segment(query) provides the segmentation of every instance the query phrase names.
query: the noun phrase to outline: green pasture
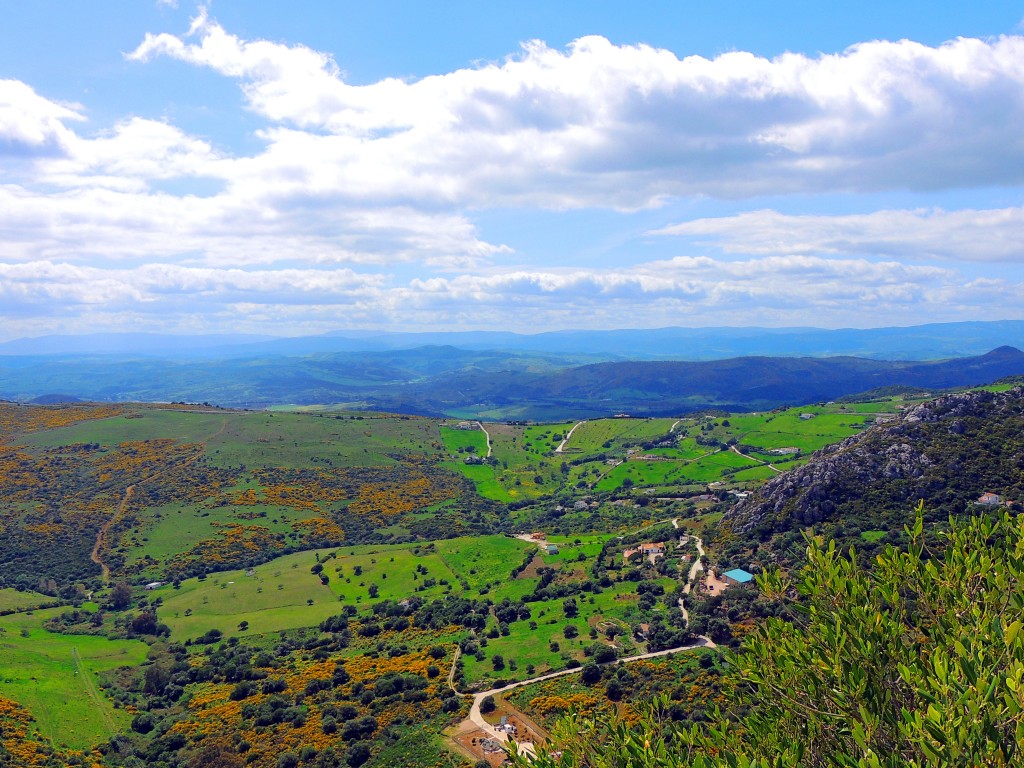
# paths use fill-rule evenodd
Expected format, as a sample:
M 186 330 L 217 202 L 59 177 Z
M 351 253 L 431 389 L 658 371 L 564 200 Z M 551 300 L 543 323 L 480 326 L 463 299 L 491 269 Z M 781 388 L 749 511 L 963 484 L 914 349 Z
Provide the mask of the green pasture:
M 324 619 L 339 612 L 339 602 L 335 593 L 310 571 L 316 560 L 313 550 L 281 557 L 252 569 L 253 576 L 242 570 L 220 572 L 203 579 L 193 578 L 182 581 L 178 590 L 169 585 L 152 592 L 152 596 L 163 599 L 158 611 L 159 620 L 171 627 L 173 639 L 179 641 L 200 636 L 211 629 L 218 629 L 226 636 L 264 633 L 315 625 Z M 239 623 L 248 621 L 248 630 L 239 630 Z M 319 550 L 321 557 L 333 550 Z M 329 571 L 331 560 L 324 568 Z
M 736 438 L 740 443 L 767 449 L 790 447 L 800 448 L 803 452 L 808 453 L 857 433 L 873 420 L 874 412 L 835 412 L 836 406 L 807 406 L 784 411 L 759 414 L 736 414 L 716 422 L 714 433 L 719 439 Z M 814 414 L 814 418 L 802 419 L 800 414 Z M 725 426 L 722 421 L 728 421 L 729 425 Z
M 524 678 L 527 664 L 534 664 L 536 674 L 564 668 L 567 659 L 585 660 L 583 649 L 598 641 L 590 637 L 590 628 L 605 620 L 611 621 L 620 627 L 621 633 L 615 640 L 622 656 L 640 652 L 630 635 L 631 620 L 637 611 L 636 583 L 631 582 L 618 583 L 596 595 L 582 594 L 575 596 L 579 615 L 571 619 L 565 616 L 563 599 L 530 603 L 532 618 L 509 623 L 509 636 L 487 639 L 487 646 L 482 648 L 486 658 L 478 662 L 473 655 L 463 655 L 466 679 L 470 683 L 486 678 Z M 499 671 L 494 670 L 493 659 L 495 654 L 501 655 L 506 663 L 506 669 Z M 571 624 L 578 630 L 578 636 L 570 639 L 565 638 L 565 626 Z M 676 583 L 671 579 L 658 579 L 670 591 Z M 512 672 L 507 666 L 510 659 L 515 659 L 517 670 Z M 558 643 L 558 651 L 551 650 L 551 641 Z M 536 629 L 530 629 L 531 622 L 536 623 Z
M 656 448 L 644 451 L 644 455 L 651 455 L 660 456 L 671 459 L 687 461 L 694 460 L 709 453 L 713 452 L 717 449 L 711 447 L 699 445 L 693 438 L 681 438 L 674 448 Z
M 395 464 L 395 459 L 389 454 L 402 453 L 440 458 L 442 445 L 436 421 L 409 416 L 289 413 L 258 412 L 246 414 L 246 418 L 229 420 L 223 432 L 207 441 L 207 453 L 213 464 L 221 466 L 267 466 L 305 468 L 311 466 L 375 466 Z
M 36 592 L 28 591 L 21 591 L 11 588 L 2 588 L 0 591 L 0 611 L 19 611 L 32 608 L 53 601 L 54 598 Z
M 523 431 L 521 442 L 521 448 L 535 458 L 551 453 L 556 449 L 575 422 L 564 422 L 560 423 L 550 423 L 527 426 Z
M 509 575 L 534 544 L 500 536 L 462 538 L 421 545 L 363 545 L 297 553 L 281 557 L 251 569 L 215 573 L 202 580 L 195 578 L 182 581 L 179 590 L 167 585 L 152 593 L 163 600 L 158 612 L 161 621 L 171 627 L 173 640 L 197 637 L 214 628 L 229 636 L 254 635 L 316 625 L 324 619 L 340 612 L 342 604 L 354 605 L 361 611 L 382 600 L 400 600 L 414 596 L 433 600 L 449 593 L 478 598 L 482 592 L 495 601 L 507 596 L 516 599 L 532 591 L 537 579 L 509 580 Z M 326 587 L 311 570 L 319 556 L 329 583 Z M 377 585 L 377 597 L 370 596 L 370 585 Z M 463 579 L 471 586 L 468 592 L 461 587 Z M 238 629 L 242 621 L 248 622 L 248 629 Z
M 559 553 L 552 555 L 542 553 L 541 558 L 545 565 L 552 567 L 571 565 L 580 565 L 587 571 L 593 564 L 594 559 L 600 552 L 605 541 L 612 538 L 612 534 L 591 534 L 593 535 L 563 536 L 553 535 L 545 538 L 549 542 L 558 545 Z M 581 553 L 585 556 L 585 560 L 580 562 L 579 557 Z M 576 540 L 580 540 L 581 544 L 575 544 Z
M 146 659 L 147 646 L 139 641 L 115 640 L 89 635 L 64 635 L 50 632 L 43 628 L 43 623 L 66 609 L 48 609 L 29 613 L 19 613 L 0 617 L 0 693 L 28 708 L 38 722 L 40 731 L 56 744 L 76 749 L 85 749 L 127 729 L 130 718 L 126 712 L 116 708 L 99 690 L 98 673 L 121 666 L 137 666 Z
M 297 542 L 300 536 L 291 525 L 296 522 L 317 516 L 314 512 L 281 506 L 261 505 L 255 507 L 228 505 L 209 507 L 175 503 L 164 506 L 144 508 L 134 512 L 140 522 L 121 537 L 120 546 L 124 548 L 129 562 L 135 562 L 147 556 L 162 562 L 179 553 L 188 552 L 202 540 L 220 538 L 222 529 L 216 527 L 230 524 L 257 525 L 267 528 L 270 532 L 284 534 L 288 541 Z M 249 519 L 243 517 L 247 512 L 265 513 L 264 517 Z
M 467 464 L 460 460 L 445 461 L 442 466 L 462 474 L 473 483 L 478 494 L 486 498 L 506 503 L 519 499 L 535 497 L 543 493 L 542 488 L 533 483 L 533 474 L 528 475 L 500 469 L 486 464 Z
M 628 478 L 634 485 L 639 487 L 664 486 L 671 484 L 705 483 L 723 479 L 729 470 L 742 470 L 760 466 L 754 460 L 731 451 L 718 451 L 692 461 L 681 462 L 671 461 L 652 461 L 634 460 L 623 462 L 606 473 L 595 485 L 597 491 L 609 491 L 621 488 Z
M 472 429 L 458 429 L 445 426 L 440 427 L 440 434 L 446 451 L 450 454 L 474 454 L 482 458 L 487 456 L 487 437 L 475 424 Z
M 741 470 L 732 475 L 729 480 L 737 483 L 758 482 L 770 479 L 780 474 L 764 464 L 746 469 Z
M 82 422 L 67 427 L 35 433 L 24 438 L 23 444 L 50 447 L 79 443 L 97 443 L 108 448 L 124 442 L 168 437 L 183 443 L 204 443 L 209 461 L 216 466 L 281 467 L 390 465 L 396 462 L 391 455 L 397 452 L 439 457 L 442 445 L 436 421 L 412 416 L 279 412 L 243 412 L 237 411 L 191 412 L 140 406 L 122 416 Z
M 64 427 L 34 433 L 20 440 L 23 444 L 44 447 L 55 447 L 79 443 L 97 443 L 106 448 L 114 447 L 123 442 L 152 440 L 158 438 L 172 438 L 183 443 L 200 443 L 208 441 L 230 423 L 244 420 L 251 415 L 240 412 L 189 412 L 140 406 L 123 415 L 109 418 L 84 421 Z
M 614 449 L 626 441 L 643 441 L 667 434 L 675 421 L 671 419 L 624 419 L 602 419 L 585 422 L 576 429 L 566 447 L 566 452 L 572 454 L 590 454 Z
M 521 564 L 527 553 L 536 548 L 535 544 L 503 536 L 486 536 L 482 537 L 466 537 L 436 542 L 435 548 L 438 556 L 457 578 L 467 582 L 472 590 L 478 590 L 487 584 L 498 585 L 506 584 L 513 569 Z

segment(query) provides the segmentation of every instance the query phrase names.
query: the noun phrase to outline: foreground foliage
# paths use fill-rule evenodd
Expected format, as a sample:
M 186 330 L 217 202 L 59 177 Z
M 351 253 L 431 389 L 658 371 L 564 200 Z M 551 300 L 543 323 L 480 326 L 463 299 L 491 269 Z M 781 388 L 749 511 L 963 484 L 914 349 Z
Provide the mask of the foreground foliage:
M 569 719 L 556 731 L 562 754 L 546 754 L 533 764 L 537 768 L 559 766 L 575 768 L 665 768 L 683 766 L 852 766 L 1019 765 L 1024 753 L 1024 586 L 1024 518 L 975 519 L 951 523 L 943 552 L 931 552 L 926 545 L 920 508 L 907 552 L 886 548 L 869 572 L 855 558 L 812 541 L 806 565 L 792 584 L 776 572 L 760 579 L 762 590 L 787 600 L 791 620 L 771 619 L 757 626 L 733 660 L 731 713 L 715 712 L 715 726 L 685 730 L 675 725 L 664 702 L 654 702 L 635 726 L 609 717 Z

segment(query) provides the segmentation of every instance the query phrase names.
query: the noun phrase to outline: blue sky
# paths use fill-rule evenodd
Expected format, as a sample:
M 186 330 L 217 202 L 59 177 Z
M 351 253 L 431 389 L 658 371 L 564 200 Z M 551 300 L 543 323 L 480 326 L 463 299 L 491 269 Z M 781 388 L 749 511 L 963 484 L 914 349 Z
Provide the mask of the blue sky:
M 105 331 L 313 333 L 344 328 L 406 330 L 603 328 L 726 325 L 856 327 L 1024 317 L 1024 44 L 1024 4 L 740 2 L 355 3 L 339 0 L 295 3 L 37 2 L 5 5 L 0 35 L 0 338 Z

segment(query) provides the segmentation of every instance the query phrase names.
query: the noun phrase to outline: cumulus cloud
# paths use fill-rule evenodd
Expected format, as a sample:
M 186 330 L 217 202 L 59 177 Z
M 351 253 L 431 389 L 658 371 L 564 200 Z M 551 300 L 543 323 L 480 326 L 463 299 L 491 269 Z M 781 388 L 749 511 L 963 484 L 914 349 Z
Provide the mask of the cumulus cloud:
M 422 78 L 352 85 L 332 55 L 300 45 L 241 38 L 224 29 L 203 10 L 185 35 L 149 34 L 127 58 L 140 65 L 165 56 L 237 81 L 256 128 L 242 148 L 191 133 L 167 117 L 136 115 L 130 107 L 110 126 L 84 124 L 86 107 L 56 103 L 20 81 L 0 80 L 0 325 L 40 330 L 73 315 L 93 323 L 186 327 L 237 325 L 248 330 L 321 330 L 342 326 L 539 328 L 692 324 L 862 324 L 873 316 L 890 323 L 983 316 L 992 305 L 1020 314 L 1022 285 L 964 269 L 964 261 L 1016 263 L 1024 209 L 950 211 L 933 208 L 841 216 L 798 216 L 763 210 L 691 221 L 656 231 L 690 239 L 677 258 L 655 261 L 638 250 L 615 268 L 536 266 L 543 256 L 516 252 L 480 232 L 481 211 L 500 209 L 499 217 L 521 215 L 524 229 L 537 209 L 642 209 L 708 195 L 740 202 L 766 194 L 914 190 L 1020 185 L 1024 177 L 1024 37 L 955 40 L 935 48 L 907 41 L 864 43 L 833 55 L 787 54 L 770 59 L 735 51 L 710 59 L 587 36 L 560 50 L 535 40 L 507 59 Z
M 761 254 L 806 254 L 877 255 L 918 261 L 936 259 L 956 261 L 1003 262 L 1024 262 L 1024 208 L 946 211 L 941 209 L 888 210 L 856 215 L 789 215 L 770 210 L 751 211 L 725 217 L 699 219 L 652 231 L 656 235 L 674 235 L 694 238 L 699 244 L 715 246 L 728 253 Z
M 62 105 L 40 96 L 28 85 L 19 80 L 0 80 L 0 158 L 7 156 L 23 156 L 28 157 L 61 155 L 67 151 L 67 144 L 74 134 L 65 126 L 64 121 L 80 121 L 84 119 L 79 107 Z
M 484 316 L 491 327 L 526 330 L 567 324 L 567 319 L 587 316 L 592 327 L 622 327 L 627 316 L 631 325 L 678 324 L 785 325 L 799 323 L 811 312 L 819 324 L 844 325 L 869 313 L 884 313 L 889 318 L 911 322 L 923 312 L 941 311 L 945 320 L 975 317 L 993 302 L 1022 302 L 1024 284 L 992 279 L 968 279 L 952 269 L 853 259 L 831 259 L 803 256 L 776 257 L 726 262 L 705 257 L 685 257 L 646 263 L 631 269 L 527 269 L 401 280 L 393 275 L 359 273 L 355 270 L 306 268 L 251 270 L 154 264 L 131 268 L 101 268 L 51 261 L 0 265 L 0 306 L 29 318 L 53 317 L 56 324 L 67 312 L 94 313 L 116 307 L 136 318 L 139 327 L 189 321 L 190 315 L 213 319 L 243 311 L 248 325 L 263 317 L 268 325 L 284 321 L 302 324 L 310 331 L 372 324 L 378 327 L 458 327 Z
M 0 186 L 0 259 L 30 261 L 42 258 L 82 262 L 159 259 L 174 262 L 243 267 L 278 263 L 392 265 L 402 263 L 419 263 L 442 270 L 471 267 L 509 249 L 480 240 L 472 223 L 461 215 L 425 213 L 407 208 L 354 209 L 293 206 L 279 209 L 223 194 L 210 198 L 159 193 L 139 194 L 134 190 L 97 186 L 41 195 L 14 184 Z
M 269 160 L 278 144 L 286 157 L 328 157 L 337 174 L 329 183 L 369 183 L 367 195 L 411 195 L 421 200 L 562 207 L 599 205 L 629 209 L 656 204 L 667 196 L 701 194 L 739 198 L 771 192 L 944 188 L 989 183 L 1016 183 L 1024 179 L 1024 141 L 1014 127 L 1024 119 L 1024 38 L 1009 36 L 987 41 L 960 38 L 935 48 L 907 41 L 862 43 L 838 54 L 813 57 L 790 53 L 771 59 L 737 51 L 714 58 L 686 57 L 644 45 L 619 47 L 600 37 L 580 38 L 562 52 L 535 41 L 506 61 L 410 81 L 388 79 L 362 86 L 347 84 L 333 57 L 307 48 L 233 36 L 202 12 L 187 36 L 149 35 L 129 57 L 138 61 L 166 55 L 238 79 L 251 110 L 283 128 L 266 133 Z

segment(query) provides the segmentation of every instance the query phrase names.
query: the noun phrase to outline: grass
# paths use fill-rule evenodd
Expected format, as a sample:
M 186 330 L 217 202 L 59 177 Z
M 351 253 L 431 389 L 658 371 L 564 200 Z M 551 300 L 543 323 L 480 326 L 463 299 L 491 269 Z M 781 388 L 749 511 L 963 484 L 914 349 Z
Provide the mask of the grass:
M 257 509 L 267 515 L 254 520 L 242 519 L 238 514 L 247 512 L 248 508 L 231 505 L 211 507 L 199 507 L 192 505 L 176 503 L 164 506 L 141 509 L 136 513 L 140 523 L 121 538 L 121 544 L 127 548 L 129 562 L 148 556 L 162 562 L 178 553 L 190 551 L 200 540 L 217 538 L 221 535 L 214 524 L 255 524 L 265 527 L 272 533 L 281 533 L 293 539 L 298 538 L 291 524 L 316 516 L 311 511 L 281 506 L 262 505 Z M 154 575 L 161 573 L 157 565 Z
M 45 630 L 42 623 L 66 609 L 49 609 L 30 613 L 21 613 L 0 617 L 0 646 L 3 662 L 0 672 L 0 693 L 26 706 L 37 720 L 42 733 L 56 744 L 75 749 L 85 749 L 127 729 L 130 718 L 126 712 L 115 708 L 98 690 L 98 673 L 121 666 L 137 666 L 146 659 L 147 646 L 139 641 L 115 640 L 87 635 L 62 635 Z
M 474 591 L 488 584 L 501 585 L 508 583 L 510 572 L 523 561 L 526 553 L 536 549 L 536 545 L 521 540 L 500 536 L 462 538 L 436 542 L 436 550 L 439 557 L 457 578 L 466 581 Z
M 173 640 L 195 638 L 215 628 L 227 636 L 255 635 L 316 625 L 328 617 L 341 613 L 341 605 L 353 605 L 363 612 L 381 600 L 400 600 L 414 595 L 432 600 L 450 593 L 479 598 L 481 591 L 494 599 L 522 596 L 532 590 L 536 580 L 509 581 L 509 575 L 533 545 L 501 536 L 460 538 L 423 545 L 367 545 L 310 551 L 283 556 L 248 571 L 244 570 L 221 572 L 201 580 L 194 578 L 181 582 L 180 590 L 165 586 L 155 594 L 164 600 L 159 610 L 160 619 L 171 628 Z M 319 557 L 330 583 L 325 587 L 311 570 Z M 370 597 L 371 584 L 378 588 L 377 597 Z M 469 585 L 468 592 L 460 586 L 464 579 Z M 239 629 L 242 622 L 247 622 L 247 630 Z
M 625 441 L 641 441 L 667 434 L 674 423 L 674 419 L 600 419 L 585 422 L 575 430 L 566 448 L 567 452 L 588 454 L 613 449 Z
M 251 413 L 243 419 L 230 420 L 224 432 L 208 442 L 208 453 L 213 463 L 222 466 L 270 466 L 302 468 L 316 463 L 341 466 L 378 466 L 395 464 L 394 453 L 410 453 L 440 458 L 442 446 L 437 421 L 415 417 L 382 415 L 376 416 L 293 413 Z
M 564 601 L 560 599 L 528 604 L 532 612 L 531 618 L 509 623 L 509 635 L 488 639 L 486 647 L 482 648 L 485 658 L 481 662 L 471 655 L 463 655 L 466 680 L 470 683 L 485 679 L 526 677 L 526 665 L 533 665 L 536 674 L 564 668 L 568 659 L 585 660 L 584 649 L 599 640 L 590 637 L 591 627 L 602 621 L 613 621 L 625 631 L 615 640 L 622 654 L 627 655 L 638 650 L 629 635 L 628 626 L 637 601 L 634 583 L 625 582 L 616 584 L 597 595 L 580 594 L 575 597 L 579 614 L 573 618 L 565 616 Z M 495 670 L 493 664 L 494 655 L 501 655 L 506 663 L 505 670 Z M 569 639 L 565 638 L 566 625 L 575 626 L 579 636 Z M 510 670 L 507 663 L 511 660 L 515 661 L 517 670 Z M 670 585 L 676 583 L 670 579 L 658 580 Z M 551 642 L 558 643 L 558 650 L 552 650 Z M 536 629 L 530 629 L 531 621 L 536 624 Z
M 78 443 L 97 443 L 106 448 L 114 447 L 123 442 L 148 440 L 159 437 L 171 437 L 184 443 L 202 443 L 210 439 L 220 431 L 228 421 L 245 419 L 249 414 L 237 412 L 193 413 L 161 409 L 151 406 L 140 406 L 121 416 L 82 422 L 58 429 L 48 430 L 28 436 L 21 441 L 25 444 L 46 447 L 54 447 Z
M 51 602 L 55 599 L 37 592 L 27 591 L 21 591 L 11 588 L 0 589 L 0 612 L 7 611 L 19 611 L 36 607 L 45 603 Z
M 485 433 L 474 425 L 472 429 L 457 429 L 444 426 L 440 427 L 440 434 L 446 451 L 451 454 L 467 453 L 486 458 L 487 450 L 487 439 Z
M 442 445 L 436 421 L 411 416 L 278 412 L 185 412 L 140 405 L 124 416 L 84 422 L 62 428 L 31 434 L 21 441 L 27 445 L 50 447 L 79 443 L 98 443 L 109 449 L 123 442 L 166 437 L 185 443 L 205 443 L 208 460 L 215 466 L 232 467 L 242 465 L 253 467 L 269 466 L 298 468 L 318 464 L 344 466 L 378 466 L 395 464 L 395 452 L 440 457 Z
M 884 538 L 887 532 L 883 530 L 869 530 L 867 531 L 862 531 L 861 538 L 865 541 L 873 543 L 879 541 Z
M 218 629 L 226 636 L 260 634 L 315 625 L 324 619 L 340 612 L 338 597 L 309 570 L 317 562 L 313 552 L 308 551 L 278 558 L 255 568 L 249 576 L 245 570 L 221 572 L 201 580 L 195 578 L 182 581 L 179 590 L 166 585 L 153 594 L 164 599 L 157 615 L 172 629 L 172 639 L 179 640 L 198 637 L 211 629 Z M 238 629 L 242 621 L 248 622 L 248 630 Z M 319 554 L 326 554 L 331 550 L 320 550 Z

